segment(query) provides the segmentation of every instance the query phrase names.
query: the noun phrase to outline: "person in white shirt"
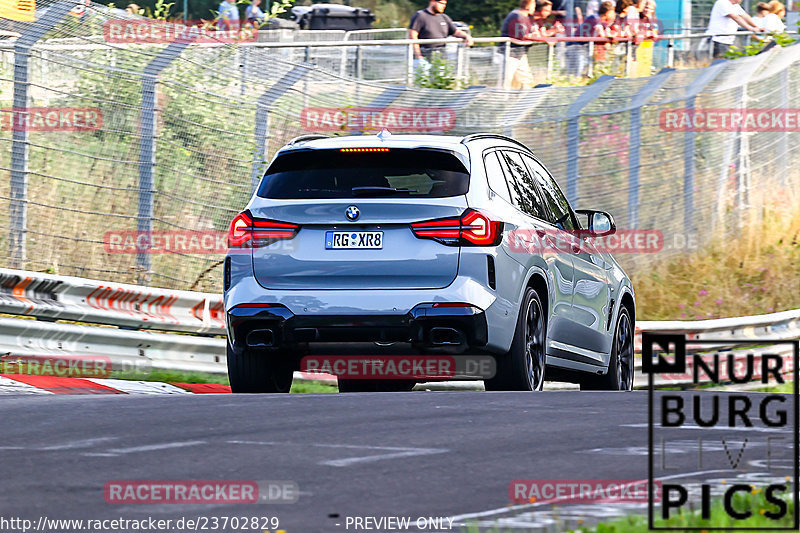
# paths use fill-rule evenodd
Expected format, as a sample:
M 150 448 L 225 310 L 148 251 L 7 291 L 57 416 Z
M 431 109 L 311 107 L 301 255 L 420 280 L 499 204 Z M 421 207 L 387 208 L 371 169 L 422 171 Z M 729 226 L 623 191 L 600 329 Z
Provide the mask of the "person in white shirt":
M 764 2 L 759 2 L 756 7 L 757 16 L 753 17 L 754 22 L 759 26 L 763 27 L 768 32 L 772 32 L 781 33 L 786 29 L 784 24 L 778 15 L 771 11 L 771 5 Z
M 771 0 L 768 5 L 770 9 L 770 15 L 774 15 L 771 17 L 767 16 L 771 21 L 770 23 L 775 29 L 766 28 L 770 31 L 782 32 L 786 29 L 782 19 L 786 16 L 786 10 L 784 4 L 778 0 Z
M 706 33 L 712 34 L 711 43 L 713 47 L 713 58 L 722 58 L 734 41 L 736 36 L 724 34 L 735 34 L 740 26 L 752 32 L 763 32 L 764 28 L 758 25 L 740 6 L 741 0 L 716 0 L 712 9 Z

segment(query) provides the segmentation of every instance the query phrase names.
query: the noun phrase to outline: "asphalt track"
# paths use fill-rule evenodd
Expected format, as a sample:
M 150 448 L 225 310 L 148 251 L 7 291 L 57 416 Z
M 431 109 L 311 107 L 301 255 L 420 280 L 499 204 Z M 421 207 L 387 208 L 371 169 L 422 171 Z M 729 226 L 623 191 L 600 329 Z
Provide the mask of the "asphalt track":
M 356 529 L 347 517 L 455 517 L 453 529 L 439 528 L 428 531 L 461 531 L 455 524 L 501 525 L 496 531 L 560 531 L 582 519 L 591 522 L 630 512 L 647 512 L 642 504 L 549 505 L 542 502 L 511 505 L 508 484 L 517 479 L 647 479 L 647 393 L 542 392 L 538 393 L 434 392 L 343 394 L 145 396 L 141 395 L 7 396 L 2 398 L 0 452 L 0 515 L 7 517 L 171 519 L 205 516 L 278 517 L 285 533 L 356 531 L 400 531 L 391 529 Z M 111 505 L 104 500 L 103 485 L 112 480 L 292 480 L 300 487 L 299 501 L 292 504 L 214 505 Z M 700 435 L 696 428 L 673 429 L 668 441 L 668 470 L 656 472 L 684 482 L 767 474 L 778 476 L 791 475 L 790 460 L 780 455 L 791 449 L 792 428 L 767 428 L 758 422 L 737 472 L 732 471 L 713 431 L 704 430 L 705 450 L 702 466 L 690 448 Z M 773 440 L 769 473 L 765 463 L 764 436 L 783 439 L 784 451 Z M 737 453 L 742 443 L 728 441 L 731 451 Z M 736 432 L 726 431 L 727 438 L 735 440 Z M 756 404 L 763 395 L 749 394 Z

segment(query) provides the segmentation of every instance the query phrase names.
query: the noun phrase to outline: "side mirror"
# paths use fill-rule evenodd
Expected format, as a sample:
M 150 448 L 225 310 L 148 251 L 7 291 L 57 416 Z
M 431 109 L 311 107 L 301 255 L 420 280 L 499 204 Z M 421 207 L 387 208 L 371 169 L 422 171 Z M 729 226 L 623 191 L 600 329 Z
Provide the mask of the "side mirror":
M 616 231 L 616 225 L 612 215 L 604 211 L 594 210 L 576 210 L 576 213 L 586 216 L 587 220 L 586 228 L 592 236 L 604 236 L 614 234 Z

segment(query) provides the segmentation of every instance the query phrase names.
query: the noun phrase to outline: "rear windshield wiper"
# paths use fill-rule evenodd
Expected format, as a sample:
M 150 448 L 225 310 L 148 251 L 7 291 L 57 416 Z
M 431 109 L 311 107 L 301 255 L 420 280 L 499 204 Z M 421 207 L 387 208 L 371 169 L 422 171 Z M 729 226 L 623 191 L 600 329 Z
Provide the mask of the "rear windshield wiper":
M 351 190 L 354 195 L 359 196 L 373 194 L 386 194 L 405 193 L 416 192 L 409 189 L 377 186 L 361 186 L 359 187 L 353 187 Z

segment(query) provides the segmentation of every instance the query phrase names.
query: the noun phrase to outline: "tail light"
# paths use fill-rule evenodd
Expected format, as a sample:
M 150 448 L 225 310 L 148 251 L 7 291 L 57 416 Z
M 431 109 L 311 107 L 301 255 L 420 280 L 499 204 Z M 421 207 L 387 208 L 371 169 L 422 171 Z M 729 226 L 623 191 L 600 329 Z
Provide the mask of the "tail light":
M 473 209 L 467 209 L 460 217 L 448 218 L 412 223 L 411 228 L 417 238 L 430 238 L 447 245 L 480 246 L 497 246 L 502 240 L 503 222 L 492 219 L 489 215 Z
M 276 241 L 293 238 L 299 230 L 299 225 L 270 220 L 253 219 L 247 210 L 235 216 L 230 225 L 228 237 L 228 244 L 229 248 L 255 247 L 266 246 Z

